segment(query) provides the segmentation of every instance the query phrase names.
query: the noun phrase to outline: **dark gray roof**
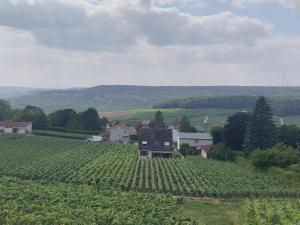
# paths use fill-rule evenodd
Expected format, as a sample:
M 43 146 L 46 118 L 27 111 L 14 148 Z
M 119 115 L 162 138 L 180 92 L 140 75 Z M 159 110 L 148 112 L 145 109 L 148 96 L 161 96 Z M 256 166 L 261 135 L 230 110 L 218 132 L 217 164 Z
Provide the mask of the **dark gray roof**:
M 182 139 L 188 139 L 203 140 L 211 140 L 213 139 L 211 135 L 208 133 L 184 133 L 180 132 L 179 134 L 179 138 Z
M 139 149 L 142 150 L 163 151 L 173 151 L 173 134 L 171 129 L 158 129 L 144 128 L 140 130 L 139 135 Z M 169 144 L 167 147 L 165 144 L 167 141 Z M 143 142 L 147 142 L 147 144 L 143 144 Z

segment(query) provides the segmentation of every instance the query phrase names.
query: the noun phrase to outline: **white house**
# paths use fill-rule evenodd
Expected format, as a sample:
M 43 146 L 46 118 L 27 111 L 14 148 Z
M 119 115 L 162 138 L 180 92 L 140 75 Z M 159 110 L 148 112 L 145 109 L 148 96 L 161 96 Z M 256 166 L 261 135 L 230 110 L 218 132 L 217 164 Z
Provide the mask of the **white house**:
M 191 148 L 194 148 L 199 151 L 204 158 L 207 158 L 207 154 L 213 144 L 213 140 L 212 136 L 208 133 L 186 133 L 178 132 L 177 141 L 177 148 L 180 149 L 180 145 L 184 143 L 189 144 Z M 176 131 L 175 134 L 176 136 Z
M 0 133 L 14 133 L 23 134 L 32 133 L 32 122 L 22 122 L 4 121 L 0 121 Z
M 108 129 L 109 141 L 112 143 L 129 143 L 130 139 L 130 135 L 134 135 L 138 133 L 137 132 L 135 128 L 120 124 L 113 126 Z

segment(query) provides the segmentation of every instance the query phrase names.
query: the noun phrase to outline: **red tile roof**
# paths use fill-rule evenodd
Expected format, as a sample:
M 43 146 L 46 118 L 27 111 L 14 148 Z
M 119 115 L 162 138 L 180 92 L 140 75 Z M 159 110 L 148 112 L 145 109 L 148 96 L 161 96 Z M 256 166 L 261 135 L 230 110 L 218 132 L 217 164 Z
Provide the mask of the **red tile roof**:
M 32 122 L 23 122 L 7 121 L 0 121 L 0 126 L 4 126 L 15 127 L 27 127 L 27 126 L 32 124 Z

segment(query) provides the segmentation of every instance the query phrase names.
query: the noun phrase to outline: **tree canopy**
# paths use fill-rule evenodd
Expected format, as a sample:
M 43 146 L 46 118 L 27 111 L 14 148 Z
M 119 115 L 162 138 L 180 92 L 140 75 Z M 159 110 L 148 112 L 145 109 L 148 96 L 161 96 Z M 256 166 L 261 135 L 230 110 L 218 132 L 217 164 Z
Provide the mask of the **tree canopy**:
M 198 130 L 194 127 L 192 127 L 189 119 L 186 115 L 182 117 L 180 121 L 179 130 L 181 132 L 187 132 L 196 133 L 197 131 Z
M 22 110 L 18 112 L 15 116 L 14 120 L 23 121 L 31 121 L 33 126 L 33 129 L 45 129 L 48 125 L 47 115 L 44 112 L 41 108 L 34 106 L 28 105 Z
M 270 105 L 265 97 L 260 97 L 257 101 L 254 110 L 253 114 L 252 114 L 248 125 L 245 142 L 245 146 L 248 152 L 257 149 L 266 149 L 271 147 L 275 145 L 277 141 L 277 136 L 276 127 L 273 118 L 272 110 Z
M 0 101 L 0 120 L 4 120 L 8 118 L 10 111 L 11 108 L 10 107 L 9 103 L 7 101 L 1 100 Z
M 211 135 L 213 139 L 213 143 L 216 144 L 221 143 L 223 138 L 222 135 L 223 137 L 223 127 L 219 126 L 215 126 L 217 127 L 213 127 L 210 132 Z
M 299 147 L 300 141 L 300 128 L 295 125 L 284 125 L 279 128 L 279 142 L 283 143 L 294 148 L 295 148 Z
M 154 119 L 150 122 L 149 127 L 152 128 L 165 128 L 165 125 L 163 113 L 161 111 L 157 111 L 155 114 L 155 115 Z
M 250 113 L 239 112 L 229 117 L 225 126 L 224 125 L 223 134 L 223 140 L 225 144 L 226 147 L 236 150 L 242 150 L 244 146 L 244 141 L 247 130 L 247 128 L 250 118 Z

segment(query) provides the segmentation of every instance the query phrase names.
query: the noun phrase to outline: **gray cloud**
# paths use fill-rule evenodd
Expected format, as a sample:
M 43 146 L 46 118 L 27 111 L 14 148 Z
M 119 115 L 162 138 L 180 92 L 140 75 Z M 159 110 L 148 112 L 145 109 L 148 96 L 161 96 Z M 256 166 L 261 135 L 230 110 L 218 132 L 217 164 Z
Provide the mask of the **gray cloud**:
M 92 4 L 82 0 L 44 0 L 40 1 L 36 0 L 2 0 L 0 7 L 0 25 L 30 31 L 38 42 L 50 47 L 61 48 L 73 50 L 93 51 L 110 50 L 119 50 L 134 46 L 140 40 L 144 40 L 151 44 L 160 46 L 173 45 L 200 45 L 225 43 L 238 44 L 253 44 L 256 39 L 263 38 L 270 34 L 272 26 L 255 19 L 237 16 L 231 12 L 226 12 L 210 16 L 193 16 L 181 12 L 173 8 L 165 9 L 152 5 L 149 0 L 129 0 L 125 1 L 121 4 L 112 4 L 115 2 L 104 4 Z

